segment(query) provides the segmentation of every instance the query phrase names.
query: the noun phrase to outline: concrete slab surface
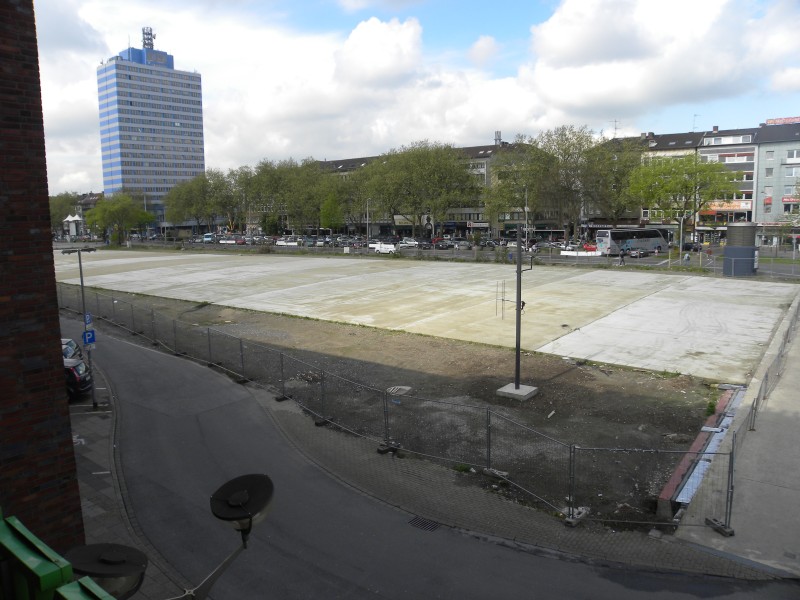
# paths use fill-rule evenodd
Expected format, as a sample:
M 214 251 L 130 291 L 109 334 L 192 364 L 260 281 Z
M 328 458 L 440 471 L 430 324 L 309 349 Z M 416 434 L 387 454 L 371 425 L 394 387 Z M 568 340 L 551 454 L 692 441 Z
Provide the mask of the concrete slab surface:
M 102 249 L 82 255 L 84 282 L 86 286 L 348 323 L 509 347 L 515 346 L 516 266 L 507 264 L 431 261 L 369 256 L 324 257 L 226 253 L 152 252 Z M 800 288 L 794 284 L 631 270 L 621 267 L 593 270 L 568 267 L 536 266 L 522 275 L 522 298 L 526 304 L 521 319 L 521 349 L 658 371 L 679 372 L 726 383 L 745 383 L 759 361 L 776 328 Z M 54 251 L 57 281 L 80 284 L 77 254 L 65 255 Z

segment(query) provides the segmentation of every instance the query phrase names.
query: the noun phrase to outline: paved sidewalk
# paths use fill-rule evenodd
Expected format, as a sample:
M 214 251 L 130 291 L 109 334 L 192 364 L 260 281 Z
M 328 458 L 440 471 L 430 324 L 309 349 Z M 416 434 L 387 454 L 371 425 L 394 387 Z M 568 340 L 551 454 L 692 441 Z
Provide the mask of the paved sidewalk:
M 800 578 L 800 520 L 796 512 L 800 504 L 800 448 L 797 431 L 800 426 L 800 333 L 799 326 L 793 341 L 789 346 L 780 380 L 759 411 L 754 430 L 745 432 L 744 439 L 737 450 L 731 525 L 735 535 L 727 538 L 708 528 L 687 528 L 679 531 L 679 537 L 687 541 L 703 545 L 716 551 L 738 556 Z M 743 414 L 750 405 L 739 408 Z

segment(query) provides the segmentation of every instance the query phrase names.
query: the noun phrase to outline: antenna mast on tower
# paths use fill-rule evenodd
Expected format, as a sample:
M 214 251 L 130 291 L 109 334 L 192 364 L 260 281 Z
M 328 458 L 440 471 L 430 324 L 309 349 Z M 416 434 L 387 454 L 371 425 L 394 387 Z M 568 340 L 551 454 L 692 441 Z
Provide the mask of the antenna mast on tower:
M 154 40 L 156 36 L 153 33 L 151 27 L 142 27 L 142 49 L 154 49 Z

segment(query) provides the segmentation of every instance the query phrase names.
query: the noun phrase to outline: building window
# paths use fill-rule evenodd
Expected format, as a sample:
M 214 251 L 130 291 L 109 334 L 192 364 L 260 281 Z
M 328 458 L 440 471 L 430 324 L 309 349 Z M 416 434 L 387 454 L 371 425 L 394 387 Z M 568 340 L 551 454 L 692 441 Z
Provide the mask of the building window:
M 790 150 L 788 151 L 787 152 L 787 158 L 792 160 L 796 159 L 800 159 L 800 150 Z
M 769 150 L 765 152 L 765 156 L 767 160 L 773 160 L 774 158 L 774 152 L 773 150 Z
M 774 168 L 766 168 L 765 171 L 765 176 L 768 177 L 772 177 L 773 175 Z
M 773 194 L 773 186 L 765 186 L 764 189 L 764 194 L 767 196 L 771 197 Z

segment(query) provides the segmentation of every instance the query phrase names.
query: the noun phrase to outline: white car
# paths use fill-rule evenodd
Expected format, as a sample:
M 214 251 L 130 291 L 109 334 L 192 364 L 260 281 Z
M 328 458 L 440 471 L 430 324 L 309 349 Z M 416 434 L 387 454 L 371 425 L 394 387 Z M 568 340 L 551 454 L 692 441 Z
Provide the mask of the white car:
M 404 237 L 396 246 L 397 249 L 410 248 L 417 248 L 419 244 L 417 240 L 408 237 Z
M 394 254 L 398 248 L 394 244 L 383 242 L 379 242 L 374 245 L 370 244 L 370 248 L 374 247 L 376 253 L 381 254 Z

